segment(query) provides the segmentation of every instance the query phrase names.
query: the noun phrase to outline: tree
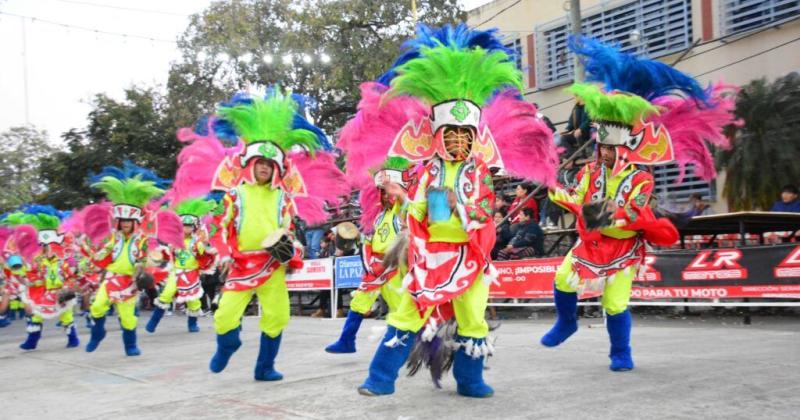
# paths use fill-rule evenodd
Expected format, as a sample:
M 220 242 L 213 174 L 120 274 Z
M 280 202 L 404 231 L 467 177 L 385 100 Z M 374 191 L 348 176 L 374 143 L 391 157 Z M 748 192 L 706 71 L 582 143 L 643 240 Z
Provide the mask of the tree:
M 46 132 L 29 125 L 25 126 L 13 127 L 0 134 L 0 212 L 8 212 L 23 204 L 31 203 L 36 195 L 44 191 L 44 186 L 39 179 L 39 170 L 42 159 L 49 155 L 55 150 L 48 144 Z
M 118 101 L 101 94 L 95 96 L 89 116 L 89 122 L 86 131 L 71 130 L 61 135 L 67 146 L 66 150 L 55 153 L 43 160 L 40 170 L 41 177 L 45 182 L 47 190 L 41 198 L 42 202 L 65 208 L 79 207 L 100 196 L 89 188 L 88 175 L 100 171 L 103 166 L 110 165 L 120 166 L 124 160 L 129 160 L 141 166 L 154 170 L 161 177 L 172 178 L 176 168 L 176 155 L 180 147 L 175 137 L 175 126 L 167 117 L 165 98 L 153 90 L 133 87 L 125 91 L 125 101 Z
M 330 133 L 335 133 L 356 110 L 359 83 L 376 78 L 386 70 L 397 56 L 402 42 L 412 36 L 414 30 L 409 1 L 391 2 L 371 0 L 299 0 L 235 0 L 215 3 L 202 13 L 192 16 L 191 23 L 179 41 L 183 60 L 172 65 L 168 85 L 168 97 L 172 119 L 181 125 L 191 125 L 200 114 L 210 112 L 216 103 L 225 99 L 249 82 L 265 85 L 277 84 L 317 99 L 319 107 L 316 122 Z M 421 22 L 434 25 L 464 21 L 465 14 L 456 0 L 419 0 L 418 9 Z M 325 53 L 332 59 L 327 65 L 317 59 Z M 283 57 L 291 53 L 293 64 L 283 64 Z M 303 63 L 303 54 L 307 54 L 313 62 Z M 271 54 L 272 62 L 267 64 L 262 58 Z
M 716 163 L 726 171 L 723 193 L 731 210 L 769 209 L 779 197 L 783 185 L 791 184 L 796 186 L 800 178 L 800 163 L 797 158 L 800 154 L 800 74 L 792 73 L 769 84 L 765 79 L 754 80 L 742 88 L 737 99 L 736 116 L 742 120 L 743 126 L 736 131 L 731 150 L 718 151 Z

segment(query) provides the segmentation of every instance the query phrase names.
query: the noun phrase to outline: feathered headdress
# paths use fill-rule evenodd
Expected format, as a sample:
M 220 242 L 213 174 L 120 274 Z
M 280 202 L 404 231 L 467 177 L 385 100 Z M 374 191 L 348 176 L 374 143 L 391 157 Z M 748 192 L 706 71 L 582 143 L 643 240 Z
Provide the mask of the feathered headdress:
M 401 46 L 401 55 L 397 58 L 388 71 L 379 77 L 377 81 L 384 85 L 389 85 L 391 81 L 397 74 L 396 68 L 407 62 L 420 56 L 421 49 L 425 47 L 431 48 L 439 46 L 447 46 L 460 49 L 480 48 L 487 51 L 502 51 L 512 58 L 515 53 L 504 45 L 496 28 L 485 30 L 470 28 L 464 23 L 456 25 L 447 25 L 437 28 L 431 27 L 424 24 L 417 25 L 415 38 L 407 41 Z
M 597 125 L 597 142 L 617 146 L 616 160 L 612 173 L 617 174 L 632 164 L 654 165 L 677 161 L 682 173 L 687 164 L 694 164 L 695 174 L 704 179 L 711 179 L 716 174 L 708 143 L 725 148 L 730 144 L 722 133 L 722 127 L 735 123 L 732 111 L 736 88 L 724 84 L 705 89 L 692 77 L 658 61 L 643 59 L 620 51 L 618 47 L 606 45 L 595 39 L 581 37 L 569 39 L 569 47 L 579 55 L 586 68 L 587 80 L 604 83 L 603 91 L 594 86 L 577 84 L 567 89 L 585 102 L 586 110 Z
M 328 218 L 325 203 L 337 204 L 340 196 L 349 194 L 350 190 L 344 176 L 336 165 L 334 156 L 328 152 L 332 147 L 322 130 L 312 124 L 304 114 L 314 101 L 304 96 L 283 94 L 277 89 L 269 89 L 265 95 L 238 93 L 227 103 L 220 104 L 217 115 L 203 119 L 202 130 L 185 128 L 178 131 L 178 139 L 189 144 L 179 154 L 175 185 L 168 195 L 175 201 L 206 195 L 215 191 L 229 191 L 243 182 L 253 182 L 252 165 L 257 157 L 268 158 L 278 167 L 272 185 L 281 186 L 295 202 L 298 216 L 312 224 L 323 222 Z M 223 137 L 238 140 L 235 146 L 229 147 L 221 141 Z
M 444 159 L 453 159 L 444 148 L 442 136 L 445 126 L 462 126 L 474 130 L 471 156 L 479 159 L 491 167 L 504 168 L 513 175 L 548 184 L 554 182 L 557 156 L 550 131 L 537 115 L 535 107 L 521 100 L 522 75 L 494 31 L 478 31 L 459 26 L 440 30 L 422 29 L 420 38 L 410 43 L 411 47 L 398 61 L 389 89 L 371 113 L 390 123 L 378 124 L 368 118 L 363 98 L 359 113 L 363 113 L 362 122 L 356 124 L 380 132 L 393 127 L 400 111 L 390 108 L 384 111 L 380 107 L 400 98 L 412 98 L 430 109 L 425 115 L 413 115 L 394 135 L 388 154 L 406 158 L 412 161 L 424 161 L 436 155 Z M 531 156 L 541 157 L 537 165 L 530 165 Z M 369 130 L 362 129 L 360 134 L 371 141 Z M 512 132 L 503 128 L 512 126 L 524 132 Z
M 312 153 L 329 145 L 326 136 L 319 130 L 314 127 L 298 114 L 298 103 L 289 95 L 284 94 L 278 89 L 271 89 L 263 99 L 257 96 L 251 97 L 249 103 L 240 100 L 237 104 L 230 106 L 223 105 L 218 108 L 218 115 L 231 124 L 240 138 L 245 144 L 245 148 L 240 158 L 240 163 L 243 168 L 254 158 L 265 158 L 275 162 L 281 178 L 287 174 L 287 155 L 293 147 L 298 146 Z M 303 125 L 303 128 L 296 128 L 295 124 Z
M 120 178 L 110 173 L 91 185 L 91 186 L 103 192 L 110 201 L 114 204 L 113 211 L 113 217 L 116 219 L 129 219 L 141 222 L 143 218 L 143 210 L 146 204 L 155 198 L 163 194 L 164 190 L 158 187 L 154 181 L 147 181 L 142 179 L 143 174 L 137 174 L 131 178 L 124 178 L 125 172 L 116 168 L 124 176 Z
M 201 218 L 216 208 L 217 204 L 216 201 L 199 198 L 195 198 L 182 201 L 175 206 L 175 211 L 180 217 L 183 225 L 199 226 Z
M 49 205 L 27 205 L 22 207 L 19 212 L 11 214 L 8 218 L 12 224 L 21 225 L 29 225 L 35 228 L 37 232 L 38 243 L 42 245 L 54 244 L 61 244 L 64 239 L 64 235 L 59 233 L 59 229 L 62 219 L 67 215 Z

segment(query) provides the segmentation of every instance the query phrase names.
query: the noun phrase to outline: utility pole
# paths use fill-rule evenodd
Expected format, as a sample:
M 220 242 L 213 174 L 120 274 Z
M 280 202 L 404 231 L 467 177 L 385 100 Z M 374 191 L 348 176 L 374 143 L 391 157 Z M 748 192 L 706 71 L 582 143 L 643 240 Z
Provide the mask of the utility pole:
M 25 18 L 21 18 L 22 27 L 22 41 L 23 71 L 24 103 L 25 121 L 26 125 L 30 125 L 29 104 L 28 74 L 28 66 L 27 62 L 28 58 L 27 50 L 26 33 L 26 25 Z
M 570 6 L 570 22 L 572 30 L 572 35 L 577 38 L 581 33 L 581 23 L 580 0 L 569 0 Z M 582 82 L 584 78 L 584 70 L 576 53 L 573 58 L 574 61 L 574 82 Z

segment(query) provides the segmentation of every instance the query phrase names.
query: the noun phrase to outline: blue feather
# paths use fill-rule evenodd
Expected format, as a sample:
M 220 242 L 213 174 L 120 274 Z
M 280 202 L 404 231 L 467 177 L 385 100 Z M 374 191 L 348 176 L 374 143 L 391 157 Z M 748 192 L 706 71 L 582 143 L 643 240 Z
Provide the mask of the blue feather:
M 168 188 L 172 181 L 168 179 L 162 178 L 157 175 L 152 171 L 134 164 L 128 160 L 124 160 L 122 168 L 111 166 L 104 166 L 100 173 L 94 174 L 90 174 L 90 183 L 93 184 L 102 180 L 102 178 L 110 176 L 121 180 L 133 178 L 139 176 L 141 180 L 154 182 L 157 187 L 164 189 Z
M 404 42 L 401 54 L 392 65 L 389 70 L 379 77 L 377 81 L 388 86 L 396 74 L 395 69 L 405 63 L 420 56 L 420 52 L 423 47 L 434 47 L 442 45 L 461 49 L 480 48 L 489 51 L 502 51 L 509 55 L 511 61 L 515 60 L 516 52 L 506 47 L 496 28 L 485 30 L 473 29 L 462 23 L 455 26 L 451 25 L 446 25 L 436 29 L 423 24 L 418 24 L 416 38 Z
M 300 114 L 296 113 L 293 118 L 292 129 L 304 129 L 308 130 L 312 132 L 316 135 L 318 142 L 324 151 L 329 151 L 333 150 L 333 146 L 325 133 L 318 127 L 314 125 L 307 120 Z
M 62 212 L 50 205 L 45 205 L 32 204 L 28 205 L 23 205 L 20 210 L 27 214 L 45 214 L 56 217 L 60 220 L 62 220 L 68 216 L 67 212 Z
M 222 201 L 226 193 L 227 192 L 221 191 L 212 191 L 207 194 L 206 197 L 207 200 L 212 200 L 218 203 Z
M 585 68 L 587 81 L 604 83 L 606 91 L 617 90 L 635 94 L 651 101 L 657 97 L 673 94 L 678 91 L 703 103 L 708 103 L 708 91 L 700 86 L 699 82 L 694 78 L 659 61 L 636 57 L 632 54 L 620 51 L 619 47 L 605 44 L 595 38 L 583 37 L 574 38 L 570 36 L 568 43 L 569 48 L 575 53 L 580 55 Z

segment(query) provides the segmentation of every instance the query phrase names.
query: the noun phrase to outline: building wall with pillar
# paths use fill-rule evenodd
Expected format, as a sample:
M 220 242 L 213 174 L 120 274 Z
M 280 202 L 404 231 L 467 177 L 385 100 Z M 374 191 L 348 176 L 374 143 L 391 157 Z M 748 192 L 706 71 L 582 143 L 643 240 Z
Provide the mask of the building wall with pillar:
M 624 50 L 644 54 L 662 61 L 696 77 L 704 84 L 717 80 L 740 85 L 765 76 L 769 81 L 800 69 L 800 3 L 779 0 L 581 0 L 583 31 L 604 40 L 620 42 Z M 573 106 L 570 96 L 562 91 L 572 82 L 571 54 L 567 54 L 564 44 L 569 21 L 568 0 L 497 0 L 468 12 L 468 25 L 486 29 L 495 27 L 512 43 L 520 41 L 522 70 L 525 76 L 525 99 L 538 104 L 543 113 L 555 123 L 565 123 Z M 705 194 L 712 200 L 715 212 L 728 211 L 720 196 L 723 173 Z M 641 34 L 638 43 L 633 43 L 629 34 L 635 29 Z M 679 195 L 682 202 L 688 194 Z

